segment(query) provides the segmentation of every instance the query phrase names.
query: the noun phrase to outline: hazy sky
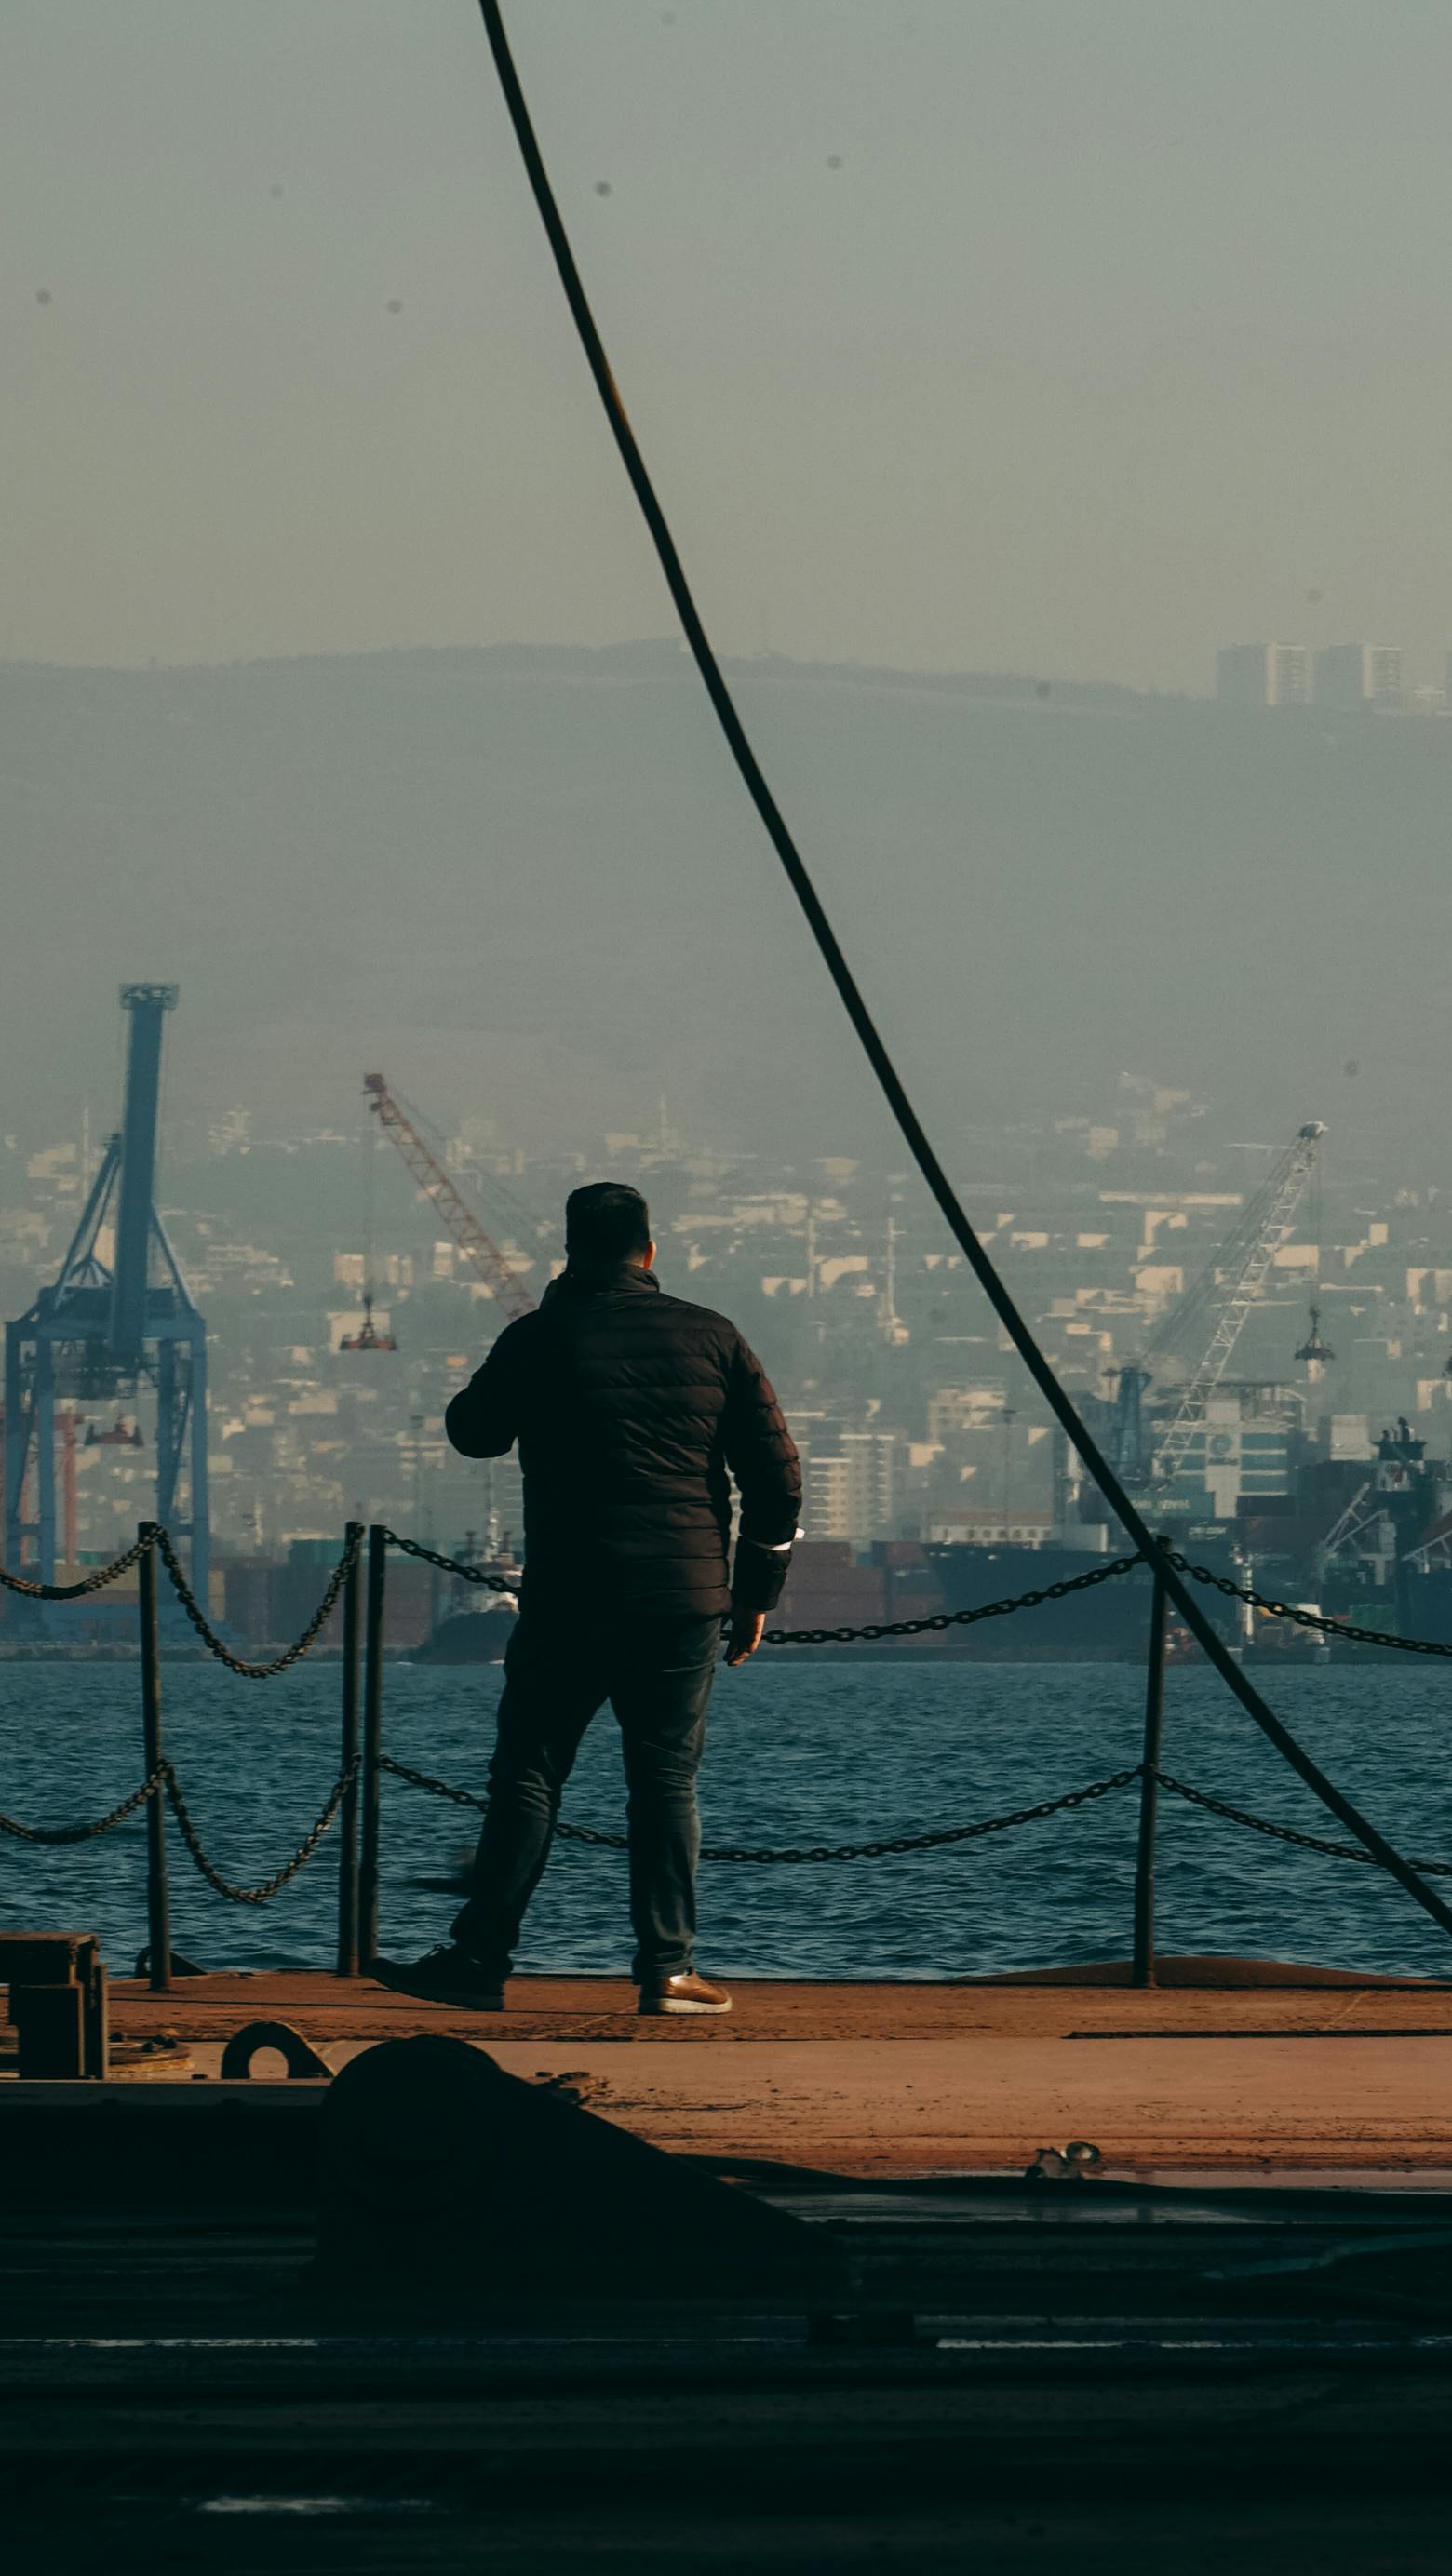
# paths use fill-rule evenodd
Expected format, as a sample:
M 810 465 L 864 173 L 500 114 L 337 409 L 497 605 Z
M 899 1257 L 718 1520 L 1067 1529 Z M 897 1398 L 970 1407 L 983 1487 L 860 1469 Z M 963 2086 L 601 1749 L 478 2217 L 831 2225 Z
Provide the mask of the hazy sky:
M 1438 678 L 1451 633 L 1452 338 L 1447 331 L 1452 13 L 1444 0 L 542 0 L 515 0 L 510 25 L 549 161 L 626 394 L 722 641 L 730 649 L 944 667 L 1006 667 L 1203 690 L 1217 642 L 1268 635 L 1403 642 L 1417 678 Z M 601 641 L 669 631 L 670 616 L 573 342 L 505 123 L 471 0 L 8 0 L 0 14 L 0 280 L 5 375 L 0 654 L 70 661 L 179 661 L 517 639 Z

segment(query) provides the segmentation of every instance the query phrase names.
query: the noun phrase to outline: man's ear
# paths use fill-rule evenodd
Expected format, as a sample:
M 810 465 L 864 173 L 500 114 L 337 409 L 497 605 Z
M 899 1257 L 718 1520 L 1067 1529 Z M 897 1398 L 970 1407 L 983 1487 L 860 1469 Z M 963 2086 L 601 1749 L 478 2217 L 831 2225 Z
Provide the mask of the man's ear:
M 657 1246 L 653 1238 L 647 1245 L 640 1259 L 640 1266 L 647 1271 L 653 1270 L 655 1264 L 657 1251 Z

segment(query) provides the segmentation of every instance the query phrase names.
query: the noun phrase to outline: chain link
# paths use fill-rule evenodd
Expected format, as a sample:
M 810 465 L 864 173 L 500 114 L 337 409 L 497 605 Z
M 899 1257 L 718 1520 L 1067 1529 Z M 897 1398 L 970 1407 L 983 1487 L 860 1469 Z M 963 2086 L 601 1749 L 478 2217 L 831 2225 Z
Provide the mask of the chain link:
M 483 1813 L 488 1803 L 487 1798 L 415 1769 L 386 1754 L 379 1755 L 379 1768 L 432 1795 L 464 1808 Z M 627 1848 L 626 1838 L 611 1836 L 556 1820 L 554 1831 L 558 1838 L 623 1850 Z
M 233 1653 L 212 1628 L 189 1586 L 165 1526 L 148 1524 L 130 1549 L 74 1586 L 40 1586 L 0 1570 L 0 1584 L 30 1597 L 59 1601 L 80 1598 L 118 1580 L 155 1544 L 182 1607 L 210 1652 L 232 1672 L 249 1679 L 273 1678 L 306 1655 L 324 1628 L 359 1557 L 363 1531 L 353 1526 L 312 1619 L 296 1642 L 270 1662 L 252 1662 Z M 288 1861 L 268 1879 L 249 1889 L 226 1880 L 206 1853 L 170 1762 L 161 1765 L 108 1815 L 92 1823 L 60 1828 L 31 1828 L 0 1814 L 0 1834 L 36 1845 L 64 1846 L 96 1839 L 127 1821 L 157 1790 L 164 1788 L 189 1855 L 212 1889 L 231 1902 L 261 1906 L 280 1891 L 310 1860 L 359 1774 L 356 1758 L 337 1779 L 322 1812 Z M 976 1823 L 854 1844 L 797 1847 L 703 1846 L 701 1857 L 717 1863 L 753 1865 L 838 1864 L 966 1844 L 1097 1801 L 1144 1775 L 1139 1763 L 1075 1790 Z M 852 1627 L 767 1631 L 769 1645 L 840 1644 L 937 1633 L 1042 1606 L 1128 1574 L 1145 1561 L 1138 1553 L 1095 1566 L 1084 1574 L 968 1610 Z M 1187 1577 L 1270 1615 L 1349 1640 L 1433 1656 L 1452 1656 L 1452 1645 L 1391 1636 L 1276 1601 L 1169 1550 L 1168 1562 Z M 1259 1817 L 1158 1770 L 1157 1782 L 1170 1792 L 1228 1822 L 1300 1849 L 1376 1867 L 1374 1854 Z M 482 1567 L 468 1565 L 389 1529 L 386 1544 L 467 1582 L 504 1594 L 515 1590 L 511 1581 Z M 464 1808 L 484 1812 L 488 1800 L 383 1754 L 379 1766 L 411 1786 Z M 625 1851 L 628 1837 L 556 1820 L 557 1837 L 595 1848 Z M 1412 1864 L 1426 1876 L 1452 1877 L 1452 1863 L 1419 1859 Z
M 59 1828 L 30 1828 L 0 1813 L 0 1833 L 26 1843 L 51 1847 L 74 1845 L 99 1838 L 124 1822 L 166 1781 L 169 1766 L 164 1762 L 113 1810 L 95 1822 Z
M 264 1904 L 304 1867 L 331 1826 L 360 1769 L 356 1758 L 338 1778 L 320 1815 L 291 1858 L 267 1880 L 248 1890 L 223 1878 L 205 1850 L 170 1763 L 164 1763 L 105 1816 L 91 1823 L 59 1828 L 34 1828 L 0 1813 L 0 1834 L 31 1844 L 57 1848 L 97 1839 L 127 1821 L 159 1787 L 164 1787 L 191 1859 L 217 1892 L 235 1903 Z M 975 1841 L 1098 1801 L 1143 1776 L 1138 1763 L 1075 1790 L 972 1824 L 850 1845 L 798 1847 L 703 1846 L 701 1857 L 717 1863 L 761 1865 L 839 1863 L 898 1855 Z M 1365 1848 L 1324 1838 L 1256 1815 L 1159 1769 L 1155 1775 L 1160 1787 L 1224 1821 L 1300 1849 L 1365 1866 L 1382 1866 Z M 384 1755 L 379 1767 L 428 1794 L 482 1814 L 487 1799 Z M 625 1851 L 628 1838 L 557 1820 L 557 1837 L 593 1847 Z M 1411 1864 L 1424 1875 L 1452 1878 L 1452 1863 L 1415 1857 Z
M 1155 1774 L 1160 1785 L 1185 1800 L 1231 1823 L 1273 1839 L 1330 1857 L 1379 1868 L 1384 1866 L 1376 1855 L 1359 1845 L 1350 1845 L 1319 1837 L 1255 1815 L 1179 1780 L 1160 1769 Z M 1410 1865 L 1425 1876 L 1452 1877 L 1452 1865 L 1442 1861 L 1412 1858 Z
M 268 1879 L 251 1888 L 239 1886 L 225 1879 L 207 1855 L 170 1763 L 163 1767 L 167 1795 L 188 1853 L 207 1883 L 220 1895 L 235 1904 L 263 1905 L 303 1869 L 333 1822 L 345 1796 L 358 1776 L 359 1763 L 356 1757 L 339 1776 L 320 1815 L 288 1861 Z
M 1197 1582 L 1267 1614 L 1337 1638 L 1435 1658 L 1452 1656 L 1452 1643 L 1407 1638 L 1362 1627 L 1338 1618 L 1276 1600 L 1206 1567 L 1195 1565 L 1177 1552 L 1168 1552 L 1168 1563 Z
M 362 1547 L 361 1530 L 348 1539 L 316 1613 L 298 1640 L 275 1659 L 257 1663 L 235 1655 L 215 1633 L 191 1590 L 165 1527 L 157 1524 L 117 1558 L 71 1586 L 41 1585 L 0 1567 L 0 1586 L 24 1597 L 63 1603 L 92 1595 L 120 1579 L 155 1542 L 186 1615 L 209 1650 L 233 1672 L 250 1679 L 273 1678 L 306 1655 L 325 1626 Z M 1054 1603 L 1130 1573 L 1147 1560 L 1135 1553 L 1097 1565 L 1078 1576 L 969 1609 L 853 1626 L 766 1630 L 763 1643 L 774 1646 L 846 1644 L 942 1633 Z M 1286 1603 L 1193 1562 L 1177 1551 L 1166 1551 L 1169 1564 L 1195 1582 L 1268 1615 L 1335 1638 L 1433 1658 L 1452 1658 L 1452 1642 L 1407 1638 Z M 468 1583 L 513 1597 L 518 1581 L 439 1552 L 390 1529 L 383 1531 L 388 1546 Z
M 183 1610 L 209 1651 L 233 1673 L 245 1678 L 263 1680 L 277 1676 L 305 1656 L 316 1641 L 336 1605 L 349 1574 L 359 1558 L 362 1542 L 362 1527 L 354 1525 L 314 1615 L 296 1642 L 271 1661 L 252 1662 L 235 1654 L 213 1630 L 187 1582 L 168 1532 L 162 1525 L 153 1525 L 152 1536 Z
M 937 1613 L 916 1618 L 851 1627 L 766 1631 L 763 1642 L 774 1645 L 846 1643 L 944 1632 L 954 1627 L 967 1627 L 1061 1600 L 1127 1574 L 1145 1561 L 1139 1554 L 1113 1559 L 1078 1576 L 1057 1581 L 1042 1588 L 952 1613 Z
M 972 1841 L 1087 1804 L 1129 1784 L 1141 1774 L 1138 1763 L 1087 1786 L 996 1817 L 961 1826 L 852 1845 L 777 1848 L 703 1845 L 700 1858 L 718 1863 L 758 1865 L 836 1863 L 898 1855 Z M 384 1755 L 380 1767 L 421 1790 L 459 1806 L 483 1813 L 487 1798 L 445 1782 Z M 628 1838 L 556 1820 L 554 1832 L 560 1838 L 610 1850 L 628 1850 Z
M 55 1847 L 95 1840 L 128 1820 L 159 1789 L 164 1789 L 188 1852 L 203 1876 L 218 1893 L 234 1902 L 259 1905 L 268 1901 L 305 1866 L 334 1820 L 345 1796 L 358 1777 L 359 1763 L 356 1757 L 338 1778 L 319 1817 L 288 1861 L 271 1877 L 254 1888 L 243 1888 L 226 1880 L 208 1857 L 180 1788 L 173 1766 L 165 1761 L 112 1811 L 95 1822 L 62 1828 L 34 1828 L 0 1813 L 0 1833 L 29 1844 Z
M 386 1543 L 403 1554 L 429 1564 L 472 1584 L 513 1596 L 517 1590 L 517 1584 L 480 1566 L 468 1565 L 387 1528 L 383 1532 Z
M 772 1646 L 846 1644 L 940 1633 L 1037 1608 L 1120 1578 L 1147 1561 L 1135 1553 L 1097 1565 L 1083 1573 L 1016 1596 L 951 1613 L 941 1612 L 908 1619 L 849 1626 L 766 1630 L 762 1642 Z M 1281 1602 L 1192 1562 L 1176 1551 L 1166 1551 L 1168 1563 L 1196 1582 L 1271 1615 L 1341 1639 L 1432 1657 L 1452 1657 L 1452 1643 L 1402 1638 Z M 513 1595 L 518 1585 L 481 1567 L 470 1566 L 388 1529 L 388 1545 L 470 1583 Z
M 120 1556 L 71 1585 L 48 1585 L 31 1581 L 0 1566 L 0 1586 L 23 1597 L 52 1602 L 68 1602 L 91 1595 L 117 1581 L 139 1561 L 151 1543 L 149 1536 L 142 1535 Z
M 701 1857 L 724 1863 L 777 1864 L 840 1863 L 898 1855 L 969 1843 L 1091 1803 L 1125 1786 L 1139 1776 L 1140 1768 L 1137 1764 L 1078 1789 L 1018 1809 L 1001 1816 L 955 1827 L 849 1845 L 797 1848 L 705 1847 Z
M 765 1631 L 763 1643 L 770 1645 L 845 1643 L 904 1637 L 969 1625 L 1057 1601 L 1128 1573 L 1145 1560 L 1136 1553 L 1098 1565 L 1085 1573 L 1021 1595 L 953 1613 L 938 1613 L 897 1621 L 791 1631 L 773 1629 Z M 518 1585 L 481 1567 L 468 1565 L 390 1530 L 384 1532 L 389 1546 L 468 1582 L 514 1595 Z

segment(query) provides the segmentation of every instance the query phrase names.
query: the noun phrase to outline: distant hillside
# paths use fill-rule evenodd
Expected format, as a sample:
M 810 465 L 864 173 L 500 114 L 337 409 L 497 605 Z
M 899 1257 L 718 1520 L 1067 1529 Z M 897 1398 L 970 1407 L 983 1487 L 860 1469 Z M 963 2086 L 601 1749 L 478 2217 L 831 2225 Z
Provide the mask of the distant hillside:
M 376 1061 L 441 1114 L 483 1106 L 527 1146 L 569 1145 L 652 1116 L 663 1088 L 675 1117 L 743 1144 L 876 1151 L 885 1135 L 837 1011 L 683 655 L 665 644 L 601 651 L 420 652 L 182 671 L 0 670 L 5 895 L 0 1076 L 7 1116 L 114 1084 L 114 986 L 123 974 L 174 974 L 184 986 L 172 1075 L 192 1096 L 346 1116 L 364 1066 Z M 1452 722 L 1229 715 L 1212 706 L 1027 679 L 847 671 L 765 661 L 734 674 L 749 726 L 888 1031 L 942 1133 L 1054 1107 L 1102 1107 L 1125 1063 L 1204 1090 L 1256 1135 L 1316 1112 L 1440 1156 Z

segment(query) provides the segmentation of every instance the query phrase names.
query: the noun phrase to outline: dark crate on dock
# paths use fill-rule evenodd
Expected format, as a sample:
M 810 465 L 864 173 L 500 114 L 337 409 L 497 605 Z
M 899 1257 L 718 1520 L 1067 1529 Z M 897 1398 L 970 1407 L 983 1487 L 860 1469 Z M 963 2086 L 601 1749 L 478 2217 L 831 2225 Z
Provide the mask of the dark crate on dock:
M 23 2079 L 60 2081 L 104 2078 L 108 2070 L 109 2042 L 106 1976 L 96 1935 L 71 1932 L 0 1934 L 0 1978 L 8 1992 L 8 2017 L 18 2034 L 17 2071 Z

